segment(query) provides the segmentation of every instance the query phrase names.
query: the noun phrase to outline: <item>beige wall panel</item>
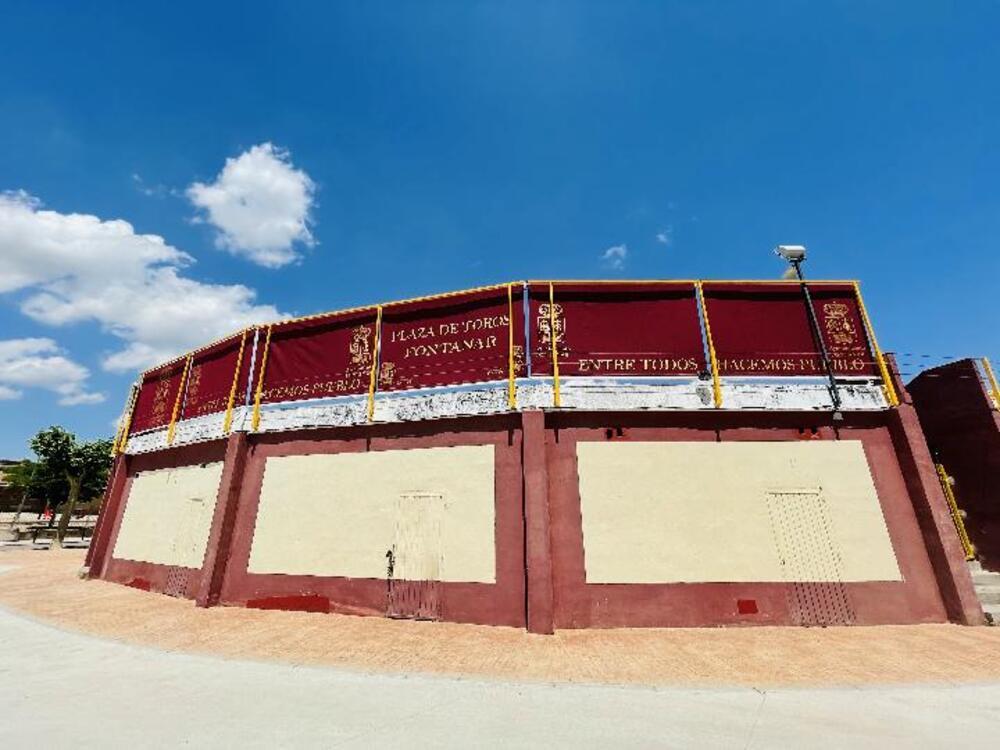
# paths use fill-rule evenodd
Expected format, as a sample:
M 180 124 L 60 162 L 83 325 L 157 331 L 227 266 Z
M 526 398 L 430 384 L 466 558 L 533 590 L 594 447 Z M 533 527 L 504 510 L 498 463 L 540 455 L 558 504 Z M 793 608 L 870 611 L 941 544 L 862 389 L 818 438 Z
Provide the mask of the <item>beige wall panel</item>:
M 223 463 L 215 463 L 139 473 L 132 481 L 120 530 L 115 545 L 113 556 L 122 559 L 195 568 L 202 567 L 222 473 Z
M 820 491 L 830 529 L 823 532 L 841 561 L 840 581 L 897 580 L 901 578 L 862 445 L 859 441 L 812 441 L 808 442 L 624 442 L 616 443 L 580 442 L 577 447 L 587 582 L 595 583 L 744 582 L 790 580 L 778 554 L 778 543 L 768 502 L 768 492 Z M 836 580 L 837 575 L 826 572 L 811 580 Z
M 248 572 L 372 578 L 386 578 L 386 552 L 397 541 L 401 496 L 441 495 L 435 522 L 423 525 L 436 531 L 423 540 L 408 540 L 408 548 L 426 544 L 426 555 L 441 557 L 437 581 L 495 583 L 495 516 L 494 445 L 480 445 L 421 449 L 273 457 L 267 459 Z

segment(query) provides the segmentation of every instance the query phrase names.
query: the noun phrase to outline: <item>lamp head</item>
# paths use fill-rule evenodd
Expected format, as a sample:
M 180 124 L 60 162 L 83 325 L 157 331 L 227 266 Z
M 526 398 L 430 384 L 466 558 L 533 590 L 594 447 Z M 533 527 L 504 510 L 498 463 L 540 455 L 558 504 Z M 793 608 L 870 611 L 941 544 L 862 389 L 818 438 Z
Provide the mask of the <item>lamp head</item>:
M 775 249 L 775 253 L 790 263 L 797 264 L 803 262 L 806 258 L 806 248 L 801 245 L 778 245 Z

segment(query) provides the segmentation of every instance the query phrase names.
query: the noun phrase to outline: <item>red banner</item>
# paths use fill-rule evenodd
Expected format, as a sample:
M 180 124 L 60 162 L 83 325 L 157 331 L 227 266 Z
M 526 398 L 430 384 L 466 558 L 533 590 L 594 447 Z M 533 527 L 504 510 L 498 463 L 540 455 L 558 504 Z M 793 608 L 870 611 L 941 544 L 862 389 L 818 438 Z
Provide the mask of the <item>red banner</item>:
M 507 379 L 509 371 L 510 307 L 513 311 L 515 376 L 524 376 L 523 287 L 518 283 L 512 287 L 512 304 L 508 304 L 508 287 L 468 293 L 436 299 L 383 307 L 380 348 L 379 391 L 390 391 Z
M 552 375 L 552 338 L 553 318 L 560 376 L 644 376 L 695 375 L 706 368 L 697 301 L 693 284 L 610 284 L 562 283 L 554 285 L 554 308 L 550 311 L 548 283 L 531 285 L 530 300 L 532 375 Z
M 194 354 L 179 419 L 224 412 L 236 378 L 235 406 L 243 404 L 248 385 L 254 393 L 262 363 L 266 357 L 261 401 L 267 403 L 367 394 L 371 382 L 373 362 L 378 355 L 377 390 L 391 391 L 507 380 L 512 352 L 516 378 L 531 374 L 551 375 L 554 339 L 561 377 L 616 377 L 696 376 L 707 370 L 696 289 L 692 282 L 562 282 L 551 285 L 540 281 L 530 285 L 526 306 L 523 283 L 384 306 L 378 332 L 376 307 L 273 325 L 268 346 L 266 327 L 254 332 L 236 335 Z M 787 377 L 825 374 L 801 285 L 791 283 L 739 282 L 706 282 L 702 287 L 721 376 Z M 853 284 L 817 282 L 809 284 L 819 329 L 836 375 L 876 376 L 877 370 Z M 131 433 L 164 427 L 170 421 L 185 364 L 183 358 L 145 374 L 133 411 Z
M 359 312 L 297 321 L 275 325 L 272 330 L 264 376 L 261 403 L 321 398 L 368 393 L 374 347 L 376 313 L 373 309 Z M 261 329 L 256 360 L 261 361 L 267 329 Z
M 242 333 L 234 337 L 223 341 L 195 354 L 189 372 L 183 400 L 182 418 L 192 418 L 218 412 L 224 412 L 227 407 L 243 337 Z M 253 346 L 253 331 L 248 331 L 246 335 L 246 345 L 244 349 L 244 361 L 246 358 L 246 350 Z M 245 389 L 247 364 L 240 363 L 242 372 L 238 374 Z M 242 403 L 243 394 L 237 393 L 235 404 Z
M 732 284 L 704 283 L 703 289 L 720 375 L 750 375 L 779 377 L 826 374 L 812 327 L 804 294 L 799 284 L 771 284 L 749 283 Z M 834 372 L 840 375 L 871 375 L 876 372 L 852 287 L 848 285 L 809 284 L 823 340 L 830 354 Z
M 879 374 L 876 361 L 869 342 L 855 291 L 854 286 L 809 283 L 809 287 L 820 328 L 835 373 L 874 376 Z
M 133 411 L 129 433 L 133 434 L 165 426 L 170 422 L 180 383 L 186 362 L 185 358 L 145 373 Z

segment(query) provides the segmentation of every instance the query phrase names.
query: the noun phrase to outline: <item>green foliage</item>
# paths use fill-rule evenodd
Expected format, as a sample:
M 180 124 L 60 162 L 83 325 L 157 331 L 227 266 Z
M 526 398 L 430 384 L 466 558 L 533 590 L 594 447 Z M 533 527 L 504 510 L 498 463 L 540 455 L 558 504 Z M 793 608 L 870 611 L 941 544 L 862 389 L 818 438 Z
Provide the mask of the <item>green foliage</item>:
M 65 502 L 69 496 L 71 482 L 80 481 L 80 498 L 86 503 L 103 493 L 112 461 L 111 450 L 112 440 L 103 439 L 87 442 L 78 442 L 75 435 L 58 426 L 54 426 L 36 433 L 30 444 L 38 459 L 36 462 L 25 462 L 33 465 L 32 495 L 45 499 L 51 507 L 57 507 Z
M 4 475 L 9 484 L 20 493 L 27 492 L 29 496 L 35 497 L 42 495 L 37 480 L 37 462 L 26 459 L 19 463 L 8 467 L 4 471 Z

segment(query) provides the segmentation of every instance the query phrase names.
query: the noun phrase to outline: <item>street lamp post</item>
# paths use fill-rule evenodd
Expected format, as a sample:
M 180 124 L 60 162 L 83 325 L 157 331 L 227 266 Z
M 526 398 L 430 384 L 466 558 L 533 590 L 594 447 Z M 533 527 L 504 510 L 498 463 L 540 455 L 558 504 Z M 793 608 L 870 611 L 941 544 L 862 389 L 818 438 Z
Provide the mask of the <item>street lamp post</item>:
M 805 300 L 812 332 L 819 349 L 823 365 L 828 378 L 830 391 L 833 407 L 833 418 L 836 422 L 842 419 L 841 402 L 831 359 L 822 335 L 810 291 L 806 283 L 801 270 L 801 264 L 806 260 L 806 247 L 799 245 L 779 245 L 774 252 L 789 263 L 800 284 Z

